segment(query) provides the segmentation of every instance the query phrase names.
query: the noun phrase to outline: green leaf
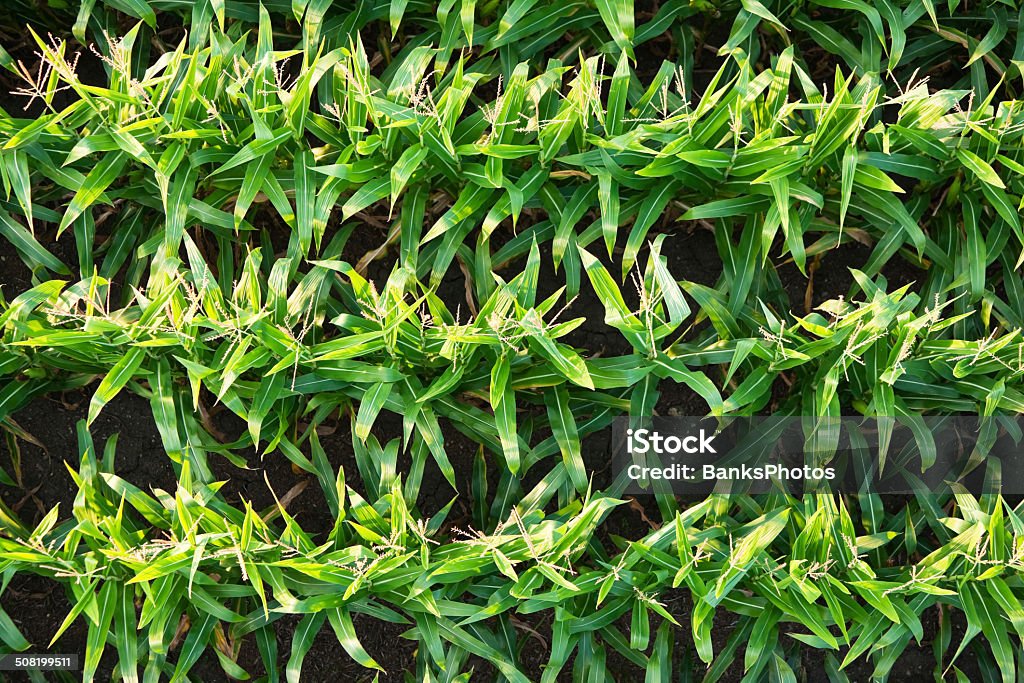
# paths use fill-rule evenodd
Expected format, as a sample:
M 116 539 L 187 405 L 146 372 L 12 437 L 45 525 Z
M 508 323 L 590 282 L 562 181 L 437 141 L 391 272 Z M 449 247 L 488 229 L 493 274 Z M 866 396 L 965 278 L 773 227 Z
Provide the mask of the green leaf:
M 135 375 L 145 357 L 145 350 L 140 347 L 132 347 L 120 358 L 103 379 L 90 401 L 88 413 L 87 424 L 91 425 L 107 403 L 114 398 Z
M 964 148 L 958 147 L 955 152 L 957 157 L 964 166 L 975 176 L 979 179 L 988 184 L 1001 189 L 1005 189 L 1005 185 L 993 168 L 985 161 L 978 156 L 973 152 Z
M 345 650 L 357 663 L 366 668 L 384 670 L 365 650 L 359 641 L 348 609 L 340 608 L 334 608 L 327 613 L 331 625 L 339 642 Z
M 569 394 L 563 383 L 545 391 L 544 398 L 552 431 L 562 456 L 562 461 L 576 490 L 581 493 L 586 491 L 589 483 L 582 457 L 580 440 L 575 419 L 569 407 Z
M 118 177 L 128 160 L 128 155 L 121 151 L 106 154 L 93 168 L 77 190 L 62 218 L 58 228 L 58 234 L 63 233 L 82 213 L 96 202 L 104 192 Z

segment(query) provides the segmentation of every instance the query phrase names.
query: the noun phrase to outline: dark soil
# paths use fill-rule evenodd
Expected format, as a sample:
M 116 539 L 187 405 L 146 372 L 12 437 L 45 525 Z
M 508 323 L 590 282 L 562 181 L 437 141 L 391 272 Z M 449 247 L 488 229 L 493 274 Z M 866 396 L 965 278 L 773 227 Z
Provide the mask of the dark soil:
M 804 276 L 793 262 L 786 262 L 778 267 L 778 275 L 790 299 L 790 310 L 795 314 L 807 314 L 828 300 L 842 297 L 848 299 L 855 284 L 851 269 L 861 269 L 871 256 L 872 248 L 852 240 L 822 254 L 819 258 L 810 258 L 807 265 L 808 275 Z M 916 291 L 920 289 L 926 275 L 924 271 L 903 259 L 895 258 L 885 264 L 880 273 L 888 282 L 888 291 L 893 291 L 905 285 L 911 285 L 911 290 Z
M 46 448 L 21 440 L 17 441 L 21 462 L 21 488 L 0 487 L 0 498 L 15 510 L 26 524 L 36 524 L 54 505 L 60 505 L 60 519 L 68 519 L 77 489 L 68 471 L 68 465 L 77 471 L 79 466 L 77 424 L 86 418 L 91 393 L 90 389 L 39 398 L 13 416 L 17 425 L 36 438 Z M 117 434 L 115 469 L 119 476 L 146 489 L 158 488 L 171 492 L 175 491 L 177 479 L 164 450 L 153 420 L 149 402 L 141 397 L 124 392 L 110 402 L 90 428 L 98 459 L 102 457 L 105 444 L 112 435 Z M 0 442 L 0 460 L 6 468 L 12 455 L 6 442 Z

